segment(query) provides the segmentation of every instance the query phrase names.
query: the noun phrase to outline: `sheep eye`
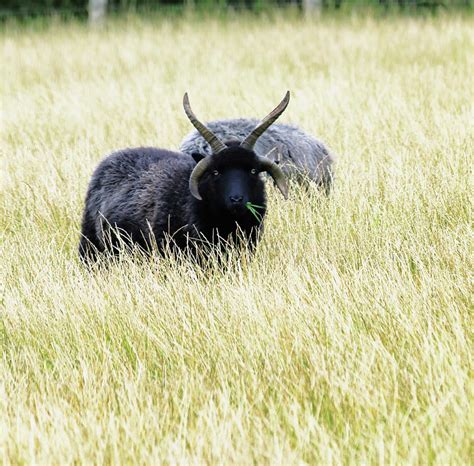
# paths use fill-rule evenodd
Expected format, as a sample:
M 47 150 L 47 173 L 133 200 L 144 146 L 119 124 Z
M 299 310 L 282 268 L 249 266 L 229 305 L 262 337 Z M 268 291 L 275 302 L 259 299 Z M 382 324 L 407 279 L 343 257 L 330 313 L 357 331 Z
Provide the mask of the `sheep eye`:
M 253 167 L 250 171 L 251 174 L 254 175 L 257 173 L 257 170 L 254 168 Z
M 211 173 L 215 176 L 218 176 L 219 175 L 219 171 L 217 170 L 215 170 Z

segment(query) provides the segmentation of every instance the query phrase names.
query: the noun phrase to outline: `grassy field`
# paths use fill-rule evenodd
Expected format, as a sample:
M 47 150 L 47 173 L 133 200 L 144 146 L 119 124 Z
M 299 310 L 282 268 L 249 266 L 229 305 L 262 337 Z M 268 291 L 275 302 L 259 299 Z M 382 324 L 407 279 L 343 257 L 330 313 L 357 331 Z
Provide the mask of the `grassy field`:
M 1 88 L 1 187 L 0 464 L 128 463 L 133 464 L 473 464 L 473 258 L 472 201 L 474 18 L 464 17 L 302 20 L 280 16 L 273 19 L 238 17 L 228 20 L 120 20 L 94 31 L 81 24 L 53 24 L 45 28 L 27 29 L 6 25 L 0 34 L 2 55 Z M 253 259 L 230 257 L 227 263 L 204 270 L 189 262 L 158 258 L 148 261 L 130 257 L 90 273 L 77 258 L 80 218 L 88 179 L 101 157 L 117 148 L 149 144 L 175 149 L 191 128 L 181 107 L 182 94 L 188 90 L 195 112 L 203 119 L 265 115 L 290 88 L 293 99 L 281 121 L 293 122 L 325 141 L 338 155 L 336 187 L 329 198 L 293 187 L 287 202 L 271 187 L 265 235 Z

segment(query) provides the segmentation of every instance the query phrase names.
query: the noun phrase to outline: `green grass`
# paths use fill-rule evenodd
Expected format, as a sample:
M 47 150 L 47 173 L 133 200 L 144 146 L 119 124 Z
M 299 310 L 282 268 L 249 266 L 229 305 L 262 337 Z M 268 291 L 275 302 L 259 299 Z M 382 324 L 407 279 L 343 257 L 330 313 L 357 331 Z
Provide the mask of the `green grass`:
M 262 209 L 265 207 L 258 205 L 250 203 L 252 202 L 247 202 L 245 205 L 246 207 L 256 219 L 257 221 L 261 221 L 262 219 L 262 214 L 258 211 Z
M 295 18 L 212 20 L 117 21 L 95 30 L 73 23 L 31 30 L 9 26 L 1 32 L 2 68 L 1 186 L 0 463 L 9 464 L 133 463 L 196 464 L 472 464 L 473 419 L 472 308 L 473 250 L 472 201 L 474 18 L 442 15 L 431 19 L 390 18 L 385 20 L 353 18 L 306 21 Z M 288 202 L 270 185 L 265 233 L 254 256 L 232 254 L 204 270 L 185 260 L 126 256 L 107 267 L 89 272 L 77 258 L 80 219 L 87 182 L 97 162 L 110 151 L 127 146 L 152 145 L 175 148 L 191 128 L 180 105 L 186 90 L 200 119 L 266 115 L 290 88 L 293 99 L 281 121 L 292 122 L 322 139 L 338 154 L 335 188 L 330 197 L 292 185 Z

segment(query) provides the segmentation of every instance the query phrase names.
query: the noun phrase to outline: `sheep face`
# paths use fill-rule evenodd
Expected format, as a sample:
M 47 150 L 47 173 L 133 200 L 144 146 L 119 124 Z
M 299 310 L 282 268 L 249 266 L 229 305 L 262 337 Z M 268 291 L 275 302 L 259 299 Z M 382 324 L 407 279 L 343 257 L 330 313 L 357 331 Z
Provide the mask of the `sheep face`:
M 289 90 L 279 105 L 262 120 L 242 142 L 236 142 L 224 143 L 201 122 L 197 118 L 191 108 L 187 93 L 183 96 L 183 106 L 186 114 L 191 122 L 209 144 L 213 153 L 197 163 L 190 176 L 189 185 L 191 193 L 198 200 L 204 200 L 201 190 L 207 189 L 207 201 L 212 200 L 215 206 L 225 207 L 227 211 L 243 213 L 249 202 L 256 201 L 264 201 L 264 189 L 262 181 L 257 174 L 262 171 L 268 172 L 272 177 L 285 198 L 287 198 L 288 190 L 284 174 L 278 166 L 268 158 L 256 155 L 253 148 L 258 139 L 265 131 L 283 112 L 289 103 L 290 95 Z M 212 183 L 210 173 L 215 179 Z
M 259 160 L 253 151 L 247 150 L 240 147 L 229 147 L 217 155 L 211 156 L 210 163 L 200 178 L 199 183 L 199 191 L 203 202 L 213 211 L 238 220 L 253 215 L 247 207 L 248 203 L 259 206 L 259 212 L 263 217 L 265 202 L 265 186 L 259 174 L 263 169 Z M 197 155 L 195 159 L 201 156 Z

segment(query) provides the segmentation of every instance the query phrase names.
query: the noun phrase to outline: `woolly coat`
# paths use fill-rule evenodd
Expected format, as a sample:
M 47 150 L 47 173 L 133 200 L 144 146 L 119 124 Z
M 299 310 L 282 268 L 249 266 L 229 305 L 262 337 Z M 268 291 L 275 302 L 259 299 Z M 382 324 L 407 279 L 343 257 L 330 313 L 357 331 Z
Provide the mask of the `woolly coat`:
M 257 154 L 263 156 L 275 147 L 277 148 L 269 157 L 274 161 L 278 163 L 285 174 L 300 181 L 310 180 L 328 190 L 331 184 L 333 176 L 332 166 L 334 158 L 322 142 L 307 134 L 295 126 L 284 124 L 272 124 L 256 142 L 254 149 Z M 255 127 L 259 121 L 255 119 L 241 119 L 216 120 L 205 124 L 223 142 L 234 140 L 242 141 Z M 196 153 L 211 155 L 211 147 L 197 131 L 193 131 L 184 138 L 180 146 L 181 151 L 188 154 Z
M 82 234 L 79 247 L 80 256 L 86 260 L 93 260 L 98 252 L 108 250 L 115 252 L 123 244 L 136 244 L 148 251 L 155 243 L 161 251 L 172 239 L 172 245 L 182 249 L 195 242 L 216 242 L 216 233 L 225 238 L 236 233 L 237 228 L 234 220 L 212 210 L 212 206 L 193 197 L 189 189 L 189 177 L 196 164 L 190 155 L 160 149 L 141 147 L 142 148 L 125 149 L 111 154 L 102 161 L 93 173 L 87 192 L 82 222 Z M 261 226 L 249 212 L 249 217 L 239 221 L 239 230 L 248 236 L 252 241 L 256 239 Z M 261 197 L 259 201 L 264 207 L 266 203 L 263 183 L 260 180 Z

